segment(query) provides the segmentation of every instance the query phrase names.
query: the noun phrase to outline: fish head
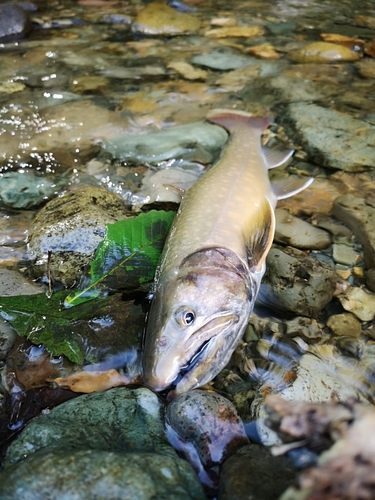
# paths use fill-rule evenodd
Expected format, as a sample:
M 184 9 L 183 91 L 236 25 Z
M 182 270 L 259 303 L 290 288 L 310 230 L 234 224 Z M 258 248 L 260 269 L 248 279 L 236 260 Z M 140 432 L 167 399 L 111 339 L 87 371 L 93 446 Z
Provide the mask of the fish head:
M 156 391 L 162 391 L 173 386 L 176 395 L 201 386 L 209 382 L 224 368 L 238 344 L 248 323 L 256 293 L 257 283 L 253 280 L 243 264 L 237 265 L 217 266 L 215 259 L 207 259 L 207 252 L 203 252 L 203 262 L 198 262 L 196 253 L 177 270 L 159 282 L 150 308 L 145 339 L 143 358 L 143 378 L 146 385 Z

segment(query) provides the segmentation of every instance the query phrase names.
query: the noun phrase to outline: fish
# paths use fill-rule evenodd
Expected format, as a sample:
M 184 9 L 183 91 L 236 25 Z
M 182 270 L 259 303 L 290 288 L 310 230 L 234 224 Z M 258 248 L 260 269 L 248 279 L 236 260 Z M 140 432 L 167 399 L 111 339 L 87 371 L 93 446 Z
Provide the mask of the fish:
M 153 295 L 148 315 L 143 348 L 143 380 L 145 385 L 156 392 L 168 390 L 169 399 L 209 383 L 228 363 L 232 354 L 238 345 L 248 324 L 265 270 L 265 261 L 272 244 L 275 230 L 275 209 L 277 200 L 296 194 L 310 185 L 313 179 L 289 177 L 270 184 L 268 169 L 284 164 L 294 151 L 265 149 L 261 144 L 261 136 L 270 124 L 269 118 L 257 118 L 243 111 L 218 109 L 208 112 L 207 120 L 226 129 L 230 135 L 220 158 L 199 180 L 182 195 L 182 200 L 164 246 L 159 266 L 155 276 Z

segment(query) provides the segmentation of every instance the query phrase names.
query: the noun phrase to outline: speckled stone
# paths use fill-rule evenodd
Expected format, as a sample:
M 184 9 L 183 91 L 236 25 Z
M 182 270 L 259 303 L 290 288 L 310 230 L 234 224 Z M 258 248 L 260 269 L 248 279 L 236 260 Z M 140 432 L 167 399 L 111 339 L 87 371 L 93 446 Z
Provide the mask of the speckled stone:
M 151 35 L 163 34 L 176 35 L 186 32 L 193 32 L 198 30 L 201 24 L 199 18 L 189 14 L 181 13 L 165 4 L 158 2 L 153 2 L 148 5 L 139 13 L 132 26 L 131 30 L 136 33 L 141 33 Z
M 296 136 L 297 140 L 302 143 L 305 150 L 318 165 L 354 172 L 362 171 L 375 166 L 375 158 L 370 138 L 375 136 L 375 127 L 367 122 L 353 118 L 346 114 L 314 104 L 300 102 L 288 105 L 279 116 L 279 121 L 285 126 L 290 137 Z M 320 127 L 315 127 L 318 122 Z M 357 130 L 361 130 L 360 135 Z
M 0 474 L 0 499 L 5 500 L 35 500 L 43 498 L 65 498 L 71 500 L 126 500 L 130 499 L 149 500 L 153 498 L 172 498 L 178 500 L 202 500 L 206 499 L 203 489 L 190 465 L 179 457 L 166 441 L 162 416 L 162 406 L 157 396 L 145 388 L 135 389 L 117 388 L 104 392 L 81 396 L 61 405 L 50 412 L 35 418 L 22 432 L 8 450 L 5 468 Z
M 36 259 L 30 271 L 34 277 L 46 277 L 48 252 L 51 252 L 50 269 L 52 279 L 63 282 L 66 286 L 72 286 L 80 277 L 84 268 L 90 261 L 94 251 L 105 236 L 106 224 L 111 223 L 124 219 L 128 214 L 120 197 L 101 188 L 93 187 L 79 188 L 53 200 L 40 210 L 30 227 L 28 239 L 28 247 L 31 257 Z
M 327 326 L 331 329 L 334 334 L 339 336 L 343 336 L 360 337 L 362 330 L 360 321 L 351 313 L 344 313 L 330 316 L 327 322 Z

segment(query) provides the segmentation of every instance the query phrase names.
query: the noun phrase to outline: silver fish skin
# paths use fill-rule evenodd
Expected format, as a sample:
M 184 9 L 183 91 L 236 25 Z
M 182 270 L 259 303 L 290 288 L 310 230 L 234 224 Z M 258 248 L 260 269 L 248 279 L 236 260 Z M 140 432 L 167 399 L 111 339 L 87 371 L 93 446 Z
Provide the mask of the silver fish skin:
M 274 209 L 277 201 L 277 193 L 272 190 L 267 171 L 275 165 L 269 165 L 262 149 L 260 137 L 269 124 L 267 118 L 255 118 L 243 111 L 214 110 L 207 117 L 208 121 L 222 126 L 230 132 L 230 137 L 220 159 L 185 193 L 165 245 L 160 265 L 155 278 L 154 295 L 149 313 L 144 345 L 143 364 L 143 377 L 145 385 L 158 392 L 174 386 L 173 395 L 178 395 L 208 383 L 225 367 L 238 344 L 247 326 L 265 269 L 265 258 L 272 244 L 275 227 Z M 289 188 L 280 183 L 277 188 L 283 198 L 300 191 L 309 184 L 310 180 L 306 182 L 293 181 Z M 272 152 L 273 163 L 277 163 Z

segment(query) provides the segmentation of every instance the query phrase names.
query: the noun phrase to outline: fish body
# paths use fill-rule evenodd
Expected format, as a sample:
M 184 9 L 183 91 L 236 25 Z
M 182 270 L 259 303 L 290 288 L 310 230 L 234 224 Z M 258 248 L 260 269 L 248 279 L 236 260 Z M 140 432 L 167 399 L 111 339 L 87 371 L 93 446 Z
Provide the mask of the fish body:
M 208 383 L 228 362 L 239 342 L 248 323 L 265 269 L 265 259 L 273 240 L 275 225 L 274 210 L 278 196 L 271 186 L 267 171 L 269 167 L 261 145 L 260 137 L 269 124 L 266 118 L 254 118 L 247 113 L 222 110 L 215 110 L 208 115 L 208 120 L 229 130 L 231 134 L 222 156 L 183 196 L 181 204 L 167 239 L 155 281 L 154 295 L 149 313 L 145 341 L 143 361 L 143 376 L 145 384 L 158 392 L 175 385 L 175 393 L 179 394 Z M 276 187 L 284 198 L 289 192 L 285 185 Z M 307 183 L 296 186 L 292 184 L 293 193 L 303 189 Z M 285 158 L 285 152 L 280 154 Z

